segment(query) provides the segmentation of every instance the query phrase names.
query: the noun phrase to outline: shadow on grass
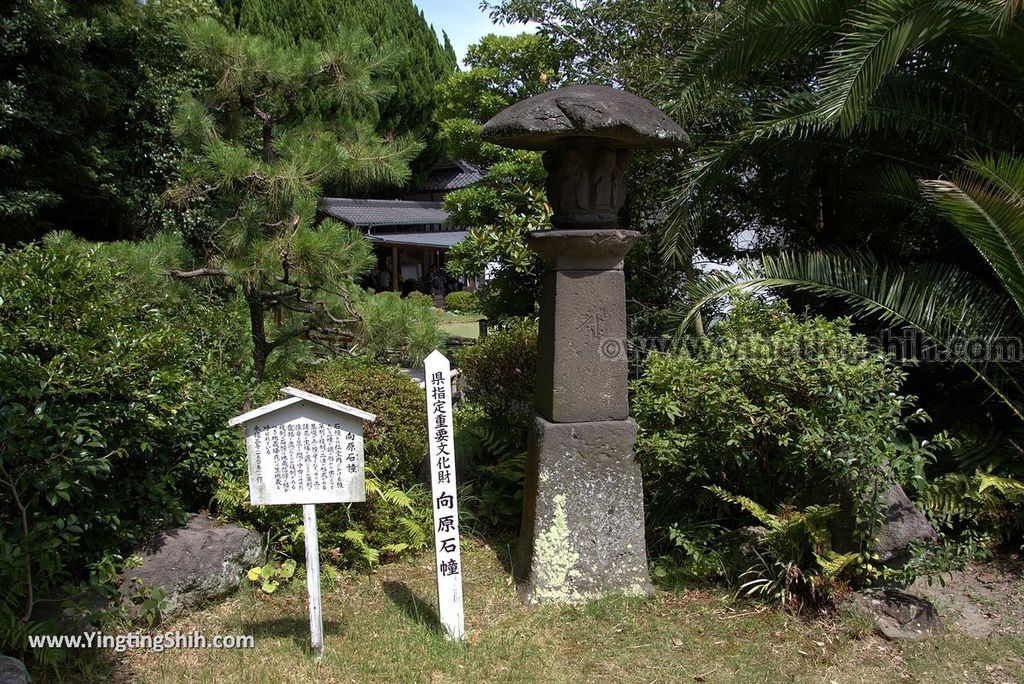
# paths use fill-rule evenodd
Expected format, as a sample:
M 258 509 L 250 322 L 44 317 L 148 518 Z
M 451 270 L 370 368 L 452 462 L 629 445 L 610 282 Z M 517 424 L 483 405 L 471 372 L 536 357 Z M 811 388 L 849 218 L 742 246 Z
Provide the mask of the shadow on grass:
M 403 582 L 389 581 L 383 583 L 383 590 L 393 604 L 411 619 L 425 627 L 430 631 L 439 634 L 443 633 L 438 614 L 434 607 L 418 596 Z
M 252 635 L 258 645 L 261 637 L 276 638 L 288 637 L 298 646 L 308 651 L 311 647 L 311 636 L 308 616 L 303 618 L 293 617 L 283 617 L 272 619 L 256 621 L 248 621 L 242 624 L 242 633 Z M 323 632 L 325 637 L 341 634 L 342 627 L 340 622 L 333 620 L 323 620 Z
M 516 553 L 517 541 L 516 537 L 512 537 L 502 534 L 493 539 L 488 539 L 488 544 L 493 551 L 504 572 L 509 575 L 515 577 L 517 569 L 516 566 Z

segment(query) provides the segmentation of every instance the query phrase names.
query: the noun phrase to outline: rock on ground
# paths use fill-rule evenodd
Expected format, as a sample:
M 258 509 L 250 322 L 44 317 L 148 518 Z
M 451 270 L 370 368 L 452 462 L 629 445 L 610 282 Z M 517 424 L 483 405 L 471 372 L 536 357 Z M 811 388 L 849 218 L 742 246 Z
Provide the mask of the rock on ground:
M 897 481 L 880 477 L 878 483 L 879 495 L 876 503 L 882 518 L 871 551 L 877 554 L 880 563 L 892 567 L 901 567 L 909 559 L 912 545 L 916 542 L 934 544 L 938 539 L 938 535 L 926 516 L 917 509 Z M 829 486 L 823 487 L 815 493 L 810 502 L 821 504 L 839 502 L 840 512 L 829 522 L 833 548 L 840 552 L 859 550 L 859 542 L 856 538 L 855 532 L 861 524 L 853 514 L 852 485 L 844 487 Z
M 919 541 L 930 543 L 936 543 L 939 537 L 930 522 L 914 505 L 897 482 L 890 482 L 887 489 L 879 498 L 879 507 L 884 518 L 874 550 L 878 553 L 880 562 L 891 563 L 899 560 L 907 554 L 912 542 Z
M 262 536 L 254 531 L 218 522 L 200 513 L 192 517 L 184 527 L 160 532 L 136 552 L 143 560 L 141 567 L 127 570 L 121 589 L 122 595 L 129 599 L 138 592 L 136 579 L 146 587 L 160 587 L 166 595 L 165 604 L 161 611 L 162 616 L 167 617 L 181 613 L 228 594 L 239 587 L 241 575 L 254 566 L 262 564 L 265 554 Z
M 0 684 L 29 684 L 30 680 L 26 667 L 20 660 L 9 656 L 0 656 Z
M 876 630 L 884 637 L 891 640 L 919 640 L 931 634 L 941 633 L 944 628 L 937 611 L 930 601 L 901 591 L 894 588 L 878 588 L 859 592 L 853 596 L 853 608 L 873 618 Z

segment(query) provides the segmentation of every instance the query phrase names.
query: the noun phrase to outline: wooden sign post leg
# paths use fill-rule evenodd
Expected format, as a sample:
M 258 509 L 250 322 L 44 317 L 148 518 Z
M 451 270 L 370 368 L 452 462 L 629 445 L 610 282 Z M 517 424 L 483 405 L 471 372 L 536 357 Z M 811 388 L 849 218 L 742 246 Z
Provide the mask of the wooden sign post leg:
M 321 605 L 320 574 L 317 522 L 314 504 L 303 504 L 303 514 L 305 541 L 311 639 L 312 648 L 317 658 L 321 658 L 323 653 L 323 627 Z

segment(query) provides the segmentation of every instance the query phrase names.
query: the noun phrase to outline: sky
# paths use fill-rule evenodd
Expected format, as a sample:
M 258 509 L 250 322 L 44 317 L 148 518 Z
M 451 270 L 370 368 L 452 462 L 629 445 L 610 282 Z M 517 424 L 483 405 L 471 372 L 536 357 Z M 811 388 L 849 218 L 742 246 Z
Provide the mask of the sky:
M 531 26 L 518 24 L 512 25 L 493 25 L 488 15 L 479 9 L 479 0 L 414 0 L 415 4 L 422 9 L 428 23 L 432 24 L 440 40 L 443 32 L 447 32 L 461 65 L 469 45 L 478 41 L 482 36 L 492 33 L 503 35 L 511 35 L 534 30 Z

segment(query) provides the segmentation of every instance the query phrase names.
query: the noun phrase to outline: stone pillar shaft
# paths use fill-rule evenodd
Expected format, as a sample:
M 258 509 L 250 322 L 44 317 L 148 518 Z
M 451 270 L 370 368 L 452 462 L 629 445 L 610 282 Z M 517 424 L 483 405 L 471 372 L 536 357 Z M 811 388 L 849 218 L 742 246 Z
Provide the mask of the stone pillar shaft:
M 614 593 L 642 596 L 651 593 L 645 546 L 641 471 L 633 453 L 637 425 L 628 417 L 627 385 L 628 366 L 624 351 L 626 322 L 623 258 L 638 236 L 635 232 L 611 229 L 583 230 L 540 231 L 529 236 L 528 244 L 545 258 L 547 269 L 543 276 L 536 393 L 537 412 L 530 431 L 524 505 L 517 572 L 524 602 L 578 603 Z

